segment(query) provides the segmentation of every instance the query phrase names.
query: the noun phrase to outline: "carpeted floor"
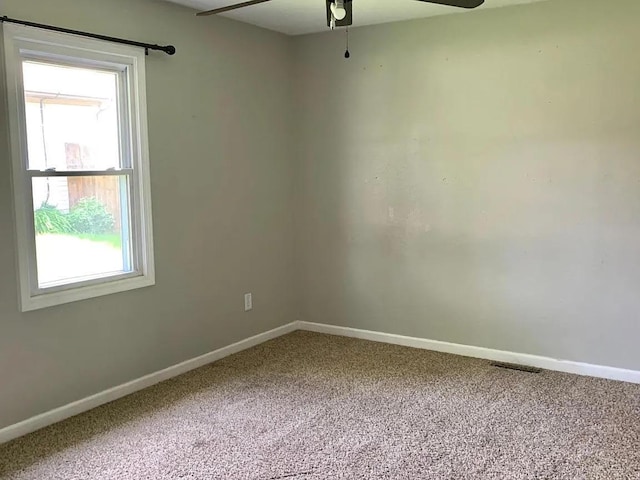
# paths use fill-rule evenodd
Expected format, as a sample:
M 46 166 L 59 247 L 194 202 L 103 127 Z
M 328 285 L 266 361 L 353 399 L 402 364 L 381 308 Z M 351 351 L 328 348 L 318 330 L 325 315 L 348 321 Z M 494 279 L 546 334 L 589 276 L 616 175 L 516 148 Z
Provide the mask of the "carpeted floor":
M 0 479 L 128 480 L 139 479 L 246 479 L 259 480 L 294 479 L 640 479 L 640 386 L 551 372 L 535 374 L 493 368 L 485 361 L 382 344 L 304 332 L 295 332 L 4 445 L 0 445 Z

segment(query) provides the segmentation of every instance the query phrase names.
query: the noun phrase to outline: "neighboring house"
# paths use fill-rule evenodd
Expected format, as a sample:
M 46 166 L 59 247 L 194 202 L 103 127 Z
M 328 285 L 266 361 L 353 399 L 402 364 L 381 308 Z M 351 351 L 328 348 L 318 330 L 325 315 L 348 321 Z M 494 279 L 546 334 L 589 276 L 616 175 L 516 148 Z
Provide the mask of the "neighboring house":
M 25 100 L 30 158 L 30 167 L 41 170 L 53 169 L 60 170 L 77 170 L 90 169 L 119 164 L 118 133 L 114 128 L 116 111 L 112 99 L 92 96 L 81 97 L 68 95 L 61 92 L 57 95 L 35 91 L 27 91 Z M 114 217 L 118 230 L 120 221 L 120 201 L 116 177 L 75 177 L 71 178 L 40 178 L 34 180 L 34 208 L 38 208 L 45 203 L 53 206 L 66 213 L 82 198 L 95 197 L 103 203 Z

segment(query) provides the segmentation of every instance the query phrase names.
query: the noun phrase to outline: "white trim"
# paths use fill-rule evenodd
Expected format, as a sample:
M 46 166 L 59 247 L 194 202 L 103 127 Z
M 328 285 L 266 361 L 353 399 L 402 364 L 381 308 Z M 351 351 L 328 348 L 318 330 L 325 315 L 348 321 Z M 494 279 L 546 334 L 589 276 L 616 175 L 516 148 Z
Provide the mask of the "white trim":
M 299 329 L 309 331 L 386 343 L 470 357 L 531 366 L 544 369 L 574 374 L 622 381 L 640 384 L 640 371 L 591 364 L 520 353 L 492 349 L 413 337 L 359 329 L 301 321 L 297 323 Z
M 129 274 L 120 275 L 114 278 L 108 276 L 104 277 L 104 280 L 94 284 L 87 284 L 83 286 L 74 286 L 64 290 L 54 291 L 22 299 L 22 312 L 27 312 L 58 305 L 127 291 L 142 288 L 149 287 L 155 285 L 155 278 L 133 273 Z
M 254 336 L 192 359 L 120 385 L 88 397 L 33 417 L 13 425 L 0 429 L 0 444 L 22 436 L 110 402 L 190 371 L 265 342 L 297 330 L 297 321 Z
M 0 429 L 0 444 L 22 436 L 123 397 L 252 347 L 297 330 L 301 330 L 373 341 L 496 361 L 500 361 L 525 365 L 568 373 L 629 382 L 640 384 L 640 371 L 636 371 L 577 362 L 558 360 L 551 358 L 419 338 L 345 327 L 301 321 L 296 321 L 235 343 L 203 355 L 109 389 L 81 400 L 66 405 L 33 417 L 13 425 Z
M 4 52 L 7 80 L 10 152 L 12 159 L 12 187 L 14 195 L 19 293 L 21 311 L 28 311 L 154 285 L 155 279 L 151 201 L 144 51 L 140 48 L 122 45 L 29 27 L 4 24 Z M 113 172 L 105 171 L 107 175 L 127 175 L 130 229 L 132 271 L 121 275 L 105 275 L 97 279 L 68 283 L 62 287 L 44 288 L 39 285 L 37 279 L 36 254 L 31 177 L 45 174 L 27 172 L 27 148 L 21 65 L 21 58 L 53 59 L 57 62 L 106 69 L 117 73 L 120 84 L 120 116 L 122 169 Z M 89 175 L 100 175 L 99 171 L 91 171 Z M 60 176 L 63 172 L 57 173 L 53 176 Z M 73 175 L 83 175 L 74 171 Z

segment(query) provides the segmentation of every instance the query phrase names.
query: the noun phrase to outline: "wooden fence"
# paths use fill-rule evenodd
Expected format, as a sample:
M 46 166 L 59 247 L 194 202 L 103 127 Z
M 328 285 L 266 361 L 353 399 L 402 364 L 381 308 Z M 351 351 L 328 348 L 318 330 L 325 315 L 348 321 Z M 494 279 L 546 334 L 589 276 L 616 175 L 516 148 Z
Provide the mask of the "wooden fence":
M 69 209 L 72 209 L 81 199 L 94 197 L 105 206 L 107 211 L 113 215 L 115 222 L 115 230 L 120 233 L 121 227 L 120 180 L 119 176 L 89 176 L 85 177 L 68 177 Z M 65 144 L 67 164 L 70 169 L 91 168 L 88 151 L 77 144 Z

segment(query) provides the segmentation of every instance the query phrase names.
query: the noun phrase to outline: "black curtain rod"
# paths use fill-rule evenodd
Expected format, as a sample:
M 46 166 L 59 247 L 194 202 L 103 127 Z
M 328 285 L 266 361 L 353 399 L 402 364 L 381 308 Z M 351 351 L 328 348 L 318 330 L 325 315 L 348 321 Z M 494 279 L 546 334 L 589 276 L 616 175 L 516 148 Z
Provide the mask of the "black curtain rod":
M 163 51 L 169 55 L 174 55 L 176 51 L 175 47 L 171 45 L 165 46 L 156 45 L 134 41 L 113 37 L 97 34 L 74 30 L 48 25 L 14 19 L 4 16 L 0 16 L 0 23 L 7 22 L 26 26 L 35 27 L 52 31 L 76 35 L 117 43 L 140 47 L 145 49 L 145 52 L 148 56 L 149 50 Z

